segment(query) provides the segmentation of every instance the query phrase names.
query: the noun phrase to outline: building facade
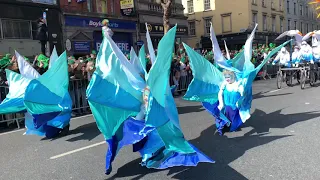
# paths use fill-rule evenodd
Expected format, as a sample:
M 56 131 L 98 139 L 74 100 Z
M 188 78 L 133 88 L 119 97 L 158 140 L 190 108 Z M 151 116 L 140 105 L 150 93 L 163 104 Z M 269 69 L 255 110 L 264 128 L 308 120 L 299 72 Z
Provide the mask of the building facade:
M 319 30 L 319 20 L 317 19 L 317 15 L 313 7 L 308 4 L 309 0 L 286 0 L 286 14 L 287 19 L 286 24 L 287 29 L 296 29 L 300 30 L 303 34 L 305 34 L 311 31 L 318 30 Z
M 163 26 L 163 10 L 160 4 L 156 4 L 156 0 L 139 0 L 136 4 L 136 9 L 138 14 L 139 32 L 139 39 L 145 43 L 146 43 L 146 29 L 148 28 L 153 45 L 156 49 L 160 40 L 163 36 L 164 31 Z M 176 0 L 173 2 L 171 16 L 169 20 L 172 27 L 177 23 L 176 41 L 179 45 L 181 41 L 185 41 L 188 36 L 188 25 L 187 18 L 184 14 L 184 8 L 181 0 Z M 146 27 L 145 23 L 148 23 L 147 27 Z
M 184 0 L 183 4 L 186 8 L 184 13 L 188 16 L 189 32 L 190 37 L 187 42 L 191 46 L 195 48 L 211 48 L 211 43 L 209 35 L 210 31 L 210 22 L 212 22 L 220 45 L 222 45 L 225 39 L 230 49 L 238 49 L 242 46 L 254 27 L 255 23 L 258 23 L 258 28 L 253 45 L 262 44 L 267 44 L 274 41 L 277 36 L 288 29 L 297 28 L 298 30 L 298 21 L 300 26 L 306 27 L 305 24 L 307 23 L 310 30 L 312 29 L 312 23 L 315 29 L 316 23 L 313 10 L 308 5 L 306 1 L 288 0 L 289 1 L 281 0 L 209 0 Z M 306 12 L 300 17 L 298 13 L 300 13 L 300 4 L 305 10 L 308 6 L 307 12 L 311 15 L 306 16 Z M 290 12 L 296 12 L 296 16 L 291 16 Z M 294 5 L 296 1 L 297 10 L 294 10 Z M 308 31 L 303 28 L 302 32 Z M 282 43 L 278 41 L 275 43 Z
M 46 12 L 46 16 L 48 27 L 48 34 L 49 46 L 51 51 L 55 45 L 58 51 L 61 52 L 63 48 L 62 45 L 62 35 L 60 14 L 61 14 L 59 3 L 55 0 L 0 0 L 0 53 L 9 53 L 14 54 L 15 49 L 20 53 L 25 56 L 35 56 L 41 52 L 41 47 L 40 42 L 36 39 L 37 31 L 37 20 L 43 16 L 43 12 Z
M 120 1 L 114 0 L 87 0 L 83 1 L 79 0 L 78 1 L 68 0 L 60 0 L 61 8 L 63 12 L 63 28 L 65 47 L 68 53 L 77 56 L 88 54 L 93 50 L 99 51 L 100 45 L 102 41 L 102 19 L 108 19 L 110 28 L 114 31 L 113 39 L 120 49 L 125 53 L 129 53 L 131 48 L 137 40 L 137 17 L 131 17 L 123 16 L 120 10 Z

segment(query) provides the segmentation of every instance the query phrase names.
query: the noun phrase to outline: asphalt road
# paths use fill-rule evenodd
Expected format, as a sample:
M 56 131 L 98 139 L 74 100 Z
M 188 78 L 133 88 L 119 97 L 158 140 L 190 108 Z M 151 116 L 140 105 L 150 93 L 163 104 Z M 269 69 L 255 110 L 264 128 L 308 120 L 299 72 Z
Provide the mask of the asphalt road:
M 121 150 L 114 162 L 112 175 L 105 176 L 105 155 L 107 147 L 102 136 L 97 128 L 92 116 L 77 118 L 72 120 L 70 135 L 49 141 L 36 136 L 23 136 L 24 130 L 21 130 L 0 134 L 0 180 L 93 180 L 116 179 L 141 179 L 150 180 L 175 179 L 210 180 L 214 179 L 221 180 L 240 180 L 244 179 L 267 180 L 320 179 L 320 146 L 319 135 L 320 123 L 319 119 L 320 113 L 320 99 L 319 88 L 308 88 L 302 91 L 299 86 L 277 90 L 275 80 L 254 82 L 254 98 L 251 117 L 240 131 L 220 136 L 216 134 L 213 119 L 202 107 L 199 103 L 184 102 L 180 97 L 176 99 L 182 128 L 187 139 L 211 158 L 216 160 L 216 164 L 201 164 L 196 167 L 178 167 L 160 171 L 147 169 L 139 165 L 140 158 L 138 153 L 132 153 L 132 147 L 127 147 Z

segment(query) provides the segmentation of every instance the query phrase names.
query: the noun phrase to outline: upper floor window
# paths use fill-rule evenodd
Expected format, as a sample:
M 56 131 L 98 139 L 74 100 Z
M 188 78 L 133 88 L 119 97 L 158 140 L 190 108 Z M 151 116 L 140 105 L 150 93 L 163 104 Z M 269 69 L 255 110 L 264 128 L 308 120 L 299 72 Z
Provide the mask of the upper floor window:
M 210 34 L 211 20 L 212 20 L 210 17 L 209 19 L 205 19 L 205 34 L 208 35 Z
M 210 10 L 211 9 L 210 0 L 204 0 L 204 10 Z
M 290 2 L 291 1 L 287 0 L 287 13 L 290 14 Z
M 188 9 L 188 13 L 193 13 L 194 11 L 193 0 L 188 0 L 187 3 Z

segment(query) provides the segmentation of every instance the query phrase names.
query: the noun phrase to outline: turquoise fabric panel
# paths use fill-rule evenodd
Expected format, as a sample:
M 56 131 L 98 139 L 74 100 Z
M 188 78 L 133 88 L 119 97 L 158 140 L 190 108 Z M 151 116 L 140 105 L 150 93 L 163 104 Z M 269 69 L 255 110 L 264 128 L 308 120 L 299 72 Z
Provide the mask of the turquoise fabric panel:
M 23 101 L 25 94 L 26 89 L 29 84 L 31 80 L 26 78 L 21 75 L 10 70 L 6 69 L 6 74 L 9 86 L 9 92 L 4 100 L 1 102 L 0 107 L 0 112 L 1 114 L 14 113 L 22 111 L 26 109 L 24 104 Z
M 166 106 L 165 105 L 165 95 L 167 91 L 167 89 L 169 78 L 172 57 L 174 45 L 176 30 L 177 26 L 175 26 L 168 31 L 159 42 L 158 51 L 156 61 L 151 68 L 146 78 L 147 82 L 147 84 L 150 88 L 150 90 L 153 96 L 162 107 Z
M 106 139 L 111 139 L 113 135 L 117 132 L 118 129 L 125 120 L 130 116 L 134 116 L 138 113 L 130 111 L 126 111 L 122 109 L 115 108 L 104 106 L 89 100 L 89 103 L 91 110 L 96 122 L 99 129 Z
M 141 66 L 143 69 L 145 75 L 147 74 L 146 67 L 146 63 L 147 65 L 146 58 L 145 47 L 144 45 L 140 48 L 139 53 L 139 59 Z
M 48 89 L 52 92 L 58 96 L 63 97 L 64 97 L 66 93 L 68 93 L 69 78 L 68 73 L 68 71 L 67 56 L 65 51 L 50 68 L 49 70 L 37 79 L 37 80 Z
M 107 106 L 115 108 L 119 108 L 125 110 L 139 112 L 140 110 L 141 102 L 119 86 L 120 85 L 116 86 L 108 81 L 104 79 L 103 79 L 95 72 L 93 75 L 89 85 L 87 89 L 87 94 L 88 100 L 98 103 L 101 105 Z M 140 97 L 142 97 L 142 93 L 140 93 Z

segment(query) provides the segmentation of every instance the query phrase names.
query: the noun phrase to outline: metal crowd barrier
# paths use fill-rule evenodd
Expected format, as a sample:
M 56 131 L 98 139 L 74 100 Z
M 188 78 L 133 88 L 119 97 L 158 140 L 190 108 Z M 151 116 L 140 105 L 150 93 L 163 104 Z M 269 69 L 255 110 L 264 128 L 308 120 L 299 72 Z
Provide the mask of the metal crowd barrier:
M 74 79 L 75 80 L 70 80 L 69 85 L 69 91 L 73 104 L 72 108 L 72 112 L 73 116 L 78 116 L 90 113 L 90 109 L 88 103 L 86 99 L 86 89 L 88 85 L 88 80 L 84 80 Z M 16 123 L 18 128 L 20 128 L 20 122 L 24 122 L 24 114 L 22 113 L 15 113 L 13 114 L 8 114 L 0 115 L 0 123 L 7 123 L 7 127 L 8 126 L 13 123 Z M 9 90 L 8 86 L 0 86 L 0 101 L 4 100 L 9 91 Z
M 89 81 L 88 80 L 72 79 L 69 83 L 69 92 L 73 103 L 72 110 L 73 116 L 78 116 L 91 113 L 89 105 L 86 98 L 86 90 L 89 83 Z M 175 78 L 179 80 L 178 81 L 174 82 L 175 77 L 171 72 L 170 75 L 170 85 L 173 85 L 178 84 L 178 86 L 176 90 L 176 92 L 180 92 L 185 91 L 187 90 L 189 85 L 191 82 L 193 77 L 191 72 L 188 72 L 186 76 L 181 76 L 180 74 L 180 78 Z M 21 123 L 24 119 L 24 114 L 22 113 L 16 113 L 14 114 L 10 114 L 0 115 L 0 123 L 7 123 L 7 125 L 9 125 L 16 122 L 18 127 L 19 129 L 20 127 L 19 121 Z M 9 90 L 8 86 L 0 86 L 0 101 L 4 100 Z M 266 67 L 269 75 L 276 75 L 278 68 L 278 66 L 267 65 Z

